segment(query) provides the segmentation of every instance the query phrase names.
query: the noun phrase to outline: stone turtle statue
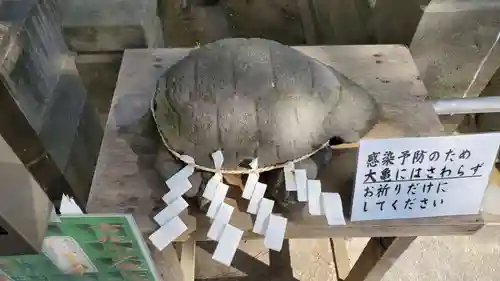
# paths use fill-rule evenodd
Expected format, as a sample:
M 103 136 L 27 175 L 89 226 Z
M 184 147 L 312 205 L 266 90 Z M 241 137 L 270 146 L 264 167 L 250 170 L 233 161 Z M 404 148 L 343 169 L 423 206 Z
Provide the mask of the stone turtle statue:
M 375 101 L 364 89 L 350 80 L 334 68 L 289 47 L 270 40 L 233 38 L 220 40 L 195 49 L 165 72 L 165 92 L 157 92 L 151 106 L 159 130 L 171 150 L 192 156 L 198 165 L 213 168 L 211 153 L 221 149 L 224 156 L 223 169 L 237 170 L 245 161 L 258 157 L 259 167 L 267 167 L 295 160 L 316 150 L 329 142 L 356 142 L 368 132 L 378 120 L 379 110 Z M 317 167 L 308 167 L 312 174 L 317 174 Z

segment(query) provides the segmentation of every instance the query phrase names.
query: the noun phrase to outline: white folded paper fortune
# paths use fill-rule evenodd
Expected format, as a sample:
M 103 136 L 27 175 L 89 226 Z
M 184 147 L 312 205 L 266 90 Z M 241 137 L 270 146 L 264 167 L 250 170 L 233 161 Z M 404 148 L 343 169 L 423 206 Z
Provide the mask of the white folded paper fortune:
M 250 200 L 253 194 L 255 186 L 257 183 L 259 179 L 259 174 L 257 173 L 250 173 L 247 178 L 244 188 L 242 196 L 244 198 Z M 249 165 L 253 170 L 257 169 L 258 165 L 258 158 L 256 158 L 252 160 L 252 161 Z
M 166 181 L 166 185 L 171 189 L 176 189 L 179 183 L 182 183 L 182 181 L 188 179 L 194 172 L 194 166 L 190 164 L 195 164 L 194 160 L 195 159 L 190 156 L 186 155 L 182 155 L 181 157 L 184 162 L 189 163 L 189 164 L 184 167 Z
M 298 169 L 294 171 L 297 191 L 297 200 L 300 202 L 307 202 L 307 180 L 308 182 L 307 175 L 307 171 L 303 169 Z
M 265 234 L 264 244 L 266 248 L 271 249 L 277 251 L 281 251 L 284 238 L 286 230 L 287 223 L 287 219 L 283 217 L 271 214 L 269 218 L 269 222 Z
M 229 186 L 221 182 L 220 182 L 217 187 L 216 191 L 212 200 L 210 204 L 209 208 L 207 212 L 207 216 L 210 218 L 214 218 L 221 204 L 223 203 L 229 188 Z
M 259 204 L 263 197 L 266 190 L 267 185 L 259 182 L 257 182 L 254 189 L 253 193 L 247 208 L 247 212 L 252 214 L 256 214 L 259 206 Z
M 217 172 L 210 179 L 206 185 L 205 189 L 202 196 L 207 199 L 209 200 L 213 200 L 213 198 L 217 189 L 218 185 L 222 182 L 223 178 L 222 174 Z M 216 170 L 220 170 L 222 167 L 223 162 L 224 158 L 221 150 L 217 150 L 217 151 L 211 154 L 214 164 L 214 166 Z
M 243 231 L 237 228 L 227 224 L 223 231 L 216 248 L 213 254 L 212 259 L 217 261 L 228 266 L 230 266 L 234 256 L 243 235 Z
M 175 181 L 171 181 L 171 182 L 166 184 L 170 187 L 170 191 L 164 195 L 162 199 L 165 203 L 169 204 L 171 203 L 184 194 L 190 189 L 192 188 L 192 186 L 188 178 L 182 178 L 178 177 Z M 171 178 L 167 181 L 168 182 Z
M 320 201 L 321 193 L 321 182 L 318 180 L 308 180 L 307 183 L 307 193 L 309 212 L 312 215 L 322 215 L 321 200 Z
M 168 222 L 162 226 L 160 228 L 150 235 L 149 239 L 157 249 L 161 251 L 173 241 L 183 233 L 187 230 L 187 227 L 182 221 L 179 217 L 174 217 Z
M 259 234 L 265 234 L 265 231 L 269 222 L 269 218 L 272 212 L 273 207 L 274 205 L 274 201 L 266 198 L 263 198 L 260 202 L 256 218 L 253 229 L 253 232 Z
M 329 225 L 345 225 L 346 223 L 344 216 L 343 211 L 342 203 L 340 195 L 337 193 L 333 193 L 323 192 L 321 195 L 321 204 Z
M 218 241 L 226 225 L 229 224 L 231 216 L 234 210 L 234 207 L 225 203 L 222 203 L 219 208 L 211 225 L 207 234 L 207 237 L 212 240 L 217 241 Z
M 164 225 L 166 223 L 172 219 L 172 218 L 177 216 L 184 210 L 188 207 L 188 203 L 181 197 L 179 197 L 176 199 L 160 212 L 153 218 L 160 226 Z

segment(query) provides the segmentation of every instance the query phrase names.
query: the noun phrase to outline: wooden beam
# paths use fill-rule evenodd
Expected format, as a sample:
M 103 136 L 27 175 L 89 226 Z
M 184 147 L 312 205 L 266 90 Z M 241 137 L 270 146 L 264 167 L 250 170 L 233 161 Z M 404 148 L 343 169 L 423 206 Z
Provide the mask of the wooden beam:
M 332 250 L 335 266 L 337 280 L 341 281 L 346 279 L 349 274 L 350 270 L 349 256 L 346 243 L 345 238 L 339 237 L 329 239 Z
M 186 281 L 194 281 L 195 279 L 195 255 L 196 241 L 193 239 L 188 239 L 187 241 L 182 243 L 181 256 L 180 262 L 183 274 L 183 280 Z
M 172 244 L 168 246 L 161 252 L 156 249 L 157 248 L 152 247 L 151 251 L 152 253 L 152 257 L 158 271 L 164 280 L 173 281 L 183 281 L 183 273 L 180 262 L 175 249 Z
M 416 237 L 389 237 L 385 238 L 371 238 L 347 277 L 344 281 L 380 281 L 387 271 L 391 268 L 393 264 L 399 257 L 409 246 L 414 241 Z
M 437 236 L 460 235 L 471 235 L 480 229 L 484 226 L 484 221 L 482 215 L 467 215 L 465 216 L 452 216 L 406 219 L 402 219 L 374 221 L 351 222 L 344 226 L 329 226 L 324 217 L 305 217 L 298 221 L 289 221 L 285 237 L 289 239 L 298 238 L 350 237 L 385 237 L 400 236 L 404 237 L 417 236 Z M 249 214 L 235 210 L 231 219 L 230 224 L 245 231 L 243 239 L 261 239 L 260 235 L 252 233 L 253 221 Z M 210 221 L 205 215 L 200 213 L 197 217 L 197 229 L 190 236 L 199 241 L 203 241 L 207 239 L 206 234 L 210 226 Z M 186 241 L 181 239 L 180 237 L 178 241 Z

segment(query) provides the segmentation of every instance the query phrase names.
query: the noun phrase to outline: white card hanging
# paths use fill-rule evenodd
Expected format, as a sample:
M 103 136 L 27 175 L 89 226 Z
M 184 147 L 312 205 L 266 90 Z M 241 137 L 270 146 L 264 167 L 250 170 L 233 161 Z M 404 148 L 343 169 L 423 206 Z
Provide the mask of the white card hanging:
M 169 222 L 165 224 L 149 236 L 150 240 L 157 249 L 161 251 L 189 228 L 185 225 L 179 217 L 173 217 Z
M 264 243 L 265 247 L 277 251 L 281 251 L 284 238 L 286 230 L 287 223 L 287 219 L 283 217 L 271 214 L 269 218 L 269 221 L 265 236 Z
M 322 215 L 321 206 L 321 182 L 318 180 L 308 180 L 307 182 L 307 186 L 308 206 L 310 215 Z
M 179 179 L 170 191 L 163 196 L 162 199 L 165 203 L 170 204 L 175 200 L 180 197 L 184 194 L 190 189 L 192 188 L 192 185 L 188 179 Z
M 253 228 L 253 232 L 259 234 L 265 234 L 266 226 L 268 224 L 268 220 L 272 212 L 273 207 L 274 205 L 274 201 L 266 198 L 264 198 L 260 201 L 256 219 Z
M 163 225 L 172 219 L 172 218 L 177 216 L 184 210 L 188 207 L 188 203 L 181 197 L 179 197 L 176 199 L 155 216 L 154 217 L 153 219 L 161 226 Z
M 213 259 L 229 267 L 243 235 L 243 231 L 237 228 L 227 224 L 223 231 L 216 248 L 213 254 L 212 259 Z
M 218 241 L 225 227 L 230 221 L 231 216 L 234 210 L 234 207 L 225 203 L 222 203 L 219 208 L 211 225 L 207 234 L 207 237 L 212 240 L 217 241 Z
M 222 180 L 222 175 L 217 173 L 213 175 L 207 183 L 207 184 L 203 193 L 203 196 L 205 199 L 212 200 L 214 196 L 217 189 L 217 187 Z
M 221 204 L 223 203 L 227 193 L 229 186 L 221 182 L 220 182 L 218 186 L 215 194 L 212 201 L 211 202 L 209 208 L 207 212 L 207 216 L 210 218 L 214 218 Z
M 285 183 L 285 187 L 287 191 L 296 191 L 297 189 L 297 187 L 295 181 L 295 177 L 293 172 L 295 168 L 294 167 L 294 163 L 292 162 L 288 162 L 290 163 L 287 163 L 283 169 L 284 169 Z
M 297 191 L 297 200 L 300 202 L 307 202 L 307 171 L 303 169 L 298 169 L 296 170 L 295 171 L 295 176 Z
M 249 173 L 244 188 L 243 192 L 242 197 L 248 200 L 250 200 L 254 191 L 255 186 L 257 183 L 259 179 L 259 174 L 257 173 Z M 257 169 L 258 165 L 258 158 L 254 158 L 249 165 L 253 171 L 254 170 Z
M 345 225 L 346 223 L 343 212 L 341 197 L 338 193 L 333 193 L 323 192 L 321 195 L 321 204 L 329 225 Z
M 202 196 L 206 199 L 211 200 L 213 200 L 218 184 L 223 180 L 222 174 L 219 172 L 216 172 L 209 181 L 208 181 Z M 211 154 L 214 164 L 215 169 L 218 171 L 222 168 L 223 161 L 224 159 L 223 154 L 221 150 L 217 150 L 217 151 Z
M 259 182 L 255 185 L 254 191 L 251 198 L 247 208 L 247 212 L 252 214 L 256 214 L 259 206 L 259 204 L 263 197 L 266 190 L 267 185 Z
M 178 185 L 184 183 L 184 180 L 188 180 L 188 179 L 194 172 L 194 168 L 193 164 L 195 163 L 193 158 L 187 155 L 182 155 L 180 159 L 187 163 L 189 163 L 188 164 L 171 177 L 165 182 L 167 186 L 168 186 L 170 190 L 175 189 L 177 189 Z
M 64 194 L 63 195 L 61 201 L 59 210 L 62 215 L 79 215 L 83 214 L 83 213 L 79 206 L 75 203 L 74 199 Z
M 214 166 L 216 170 L 220 170 L 222 167 L 222 166 L 224 159 L 223 154 L 221 150 L 217 150 L 217 151 L 212 153 L 211 155 L 214 163 Z

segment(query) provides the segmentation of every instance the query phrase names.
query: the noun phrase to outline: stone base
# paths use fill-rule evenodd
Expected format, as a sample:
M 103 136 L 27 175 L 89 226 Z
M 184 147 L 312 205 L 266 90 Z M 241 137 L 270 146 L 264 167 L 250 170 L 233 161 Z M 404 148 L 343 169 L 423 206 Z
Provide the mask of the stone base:
M 114 92 L 122 59 L 122 54 L 84 54 L 76 56 L 76 65 L 89 96 L 90 99 L 96 107 L 100 117 L 102 126 L 106 122 Z

